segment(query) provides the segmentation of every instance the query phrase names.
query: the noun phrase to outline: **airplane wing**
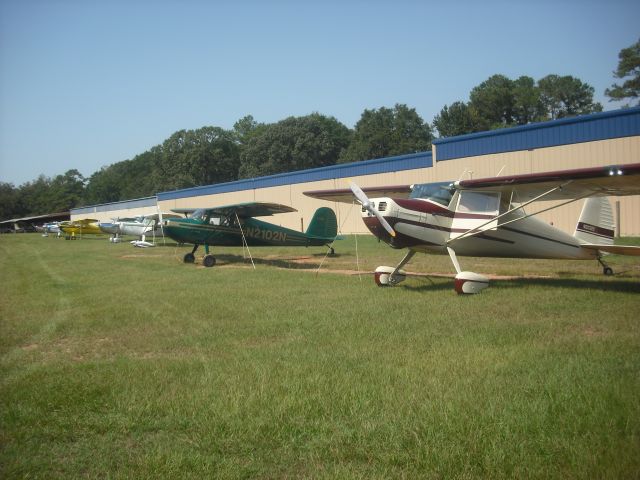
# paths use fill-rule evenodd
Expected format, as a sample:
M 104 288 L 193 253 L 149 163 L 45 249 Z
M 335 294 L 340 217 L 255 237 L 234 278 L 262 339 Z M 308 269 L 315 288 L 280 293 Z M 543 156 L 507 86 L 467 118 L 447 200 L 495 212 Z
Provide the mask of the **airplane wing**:
M 355 198 L 350 188 L 334 189 L 324 190 L 306 191 L 302 193 L 309 197 L 323 200 L 347 203 L 353 203 Z M 411 185 L 398 185 L 396 186 L 367 187 L 361 188 L 368 197 L 383 197 L 408 198 L 411 191 Z
M 548 172 L 521 175 L 496 177 L 459 181 L 455 183 L 455 187 L 460 190 L 483 190 L 515 194 L 513 201 L 522 202 L 536 198 L 546 192 L 551 192 L 544 196 L 544 200 L 560 200 L 591 196 L 617 196 L 636 195 L 640 194 L 640 163 L 633 164 L 606 166 L 580 169 Z
M 237 215 L 242 218 L 268 216 L 282 213 L 297 212 L 295 208 L 282 204 L 262 202 L 248 202 L 217 207 L 199 209 L 191 208 L 172 209 L 173 212 L 185 214 L 192 213 L 198 210 L 204 210 L 209 213 L 218 214 L 226 216 L 233 215 Z

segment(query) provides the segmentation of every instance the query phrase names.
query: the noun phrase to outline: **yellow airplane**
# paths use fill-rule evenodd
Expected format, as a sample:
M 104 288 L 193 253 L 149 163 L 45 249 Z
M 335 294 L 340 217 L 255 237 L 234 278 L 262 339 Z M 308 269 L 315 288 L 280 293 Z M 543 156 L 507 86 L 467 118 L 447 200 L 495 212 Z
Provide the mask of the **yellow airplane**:
M 65 237 L 67 240 L 76 238 L 76 233 L 81 236 L 86 234 L 95 235 L 99 235 L 103 234 L 98 225 L 98 219 L 82 219 L 82 220 L 62 222 L 59 227 L 66 235 Z

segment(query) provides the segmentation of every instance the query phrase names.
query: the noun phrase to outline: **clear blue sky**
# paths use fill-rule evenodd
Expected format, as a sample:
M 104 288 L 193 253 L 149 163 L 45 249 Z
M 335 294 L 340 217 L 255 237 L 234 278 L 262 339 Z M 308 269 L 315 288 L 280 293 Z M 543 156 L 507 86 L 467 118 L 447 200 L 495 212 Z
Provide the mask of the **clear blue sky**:
M 87 177 L 102 167 L 131 158 L 159 144 L 176 131 L 210 125 L 230 129 L 237 120 L 249 114 L 257 121 L 268 123 L 316 112 L 333 117 L 352 128 L 365 110 L 405 103 L 429 123 L 442 107 L 458 100 L 467 101 L 470 90 L 496 72 L 514 79 L 525 74 L 537 80 L 548 74 L 572 75 L 595 87 L 596 97 L 607 111 L 621 106 L 606 99 L 604 89 L 613 84 L 618 52 L 636 42 L 640 36 L 640 3 L 636 0 L 445 1 L 393 0 L 170 1 L 166 0 L 0 0 L 0 181 L 21 185 L 43 174 L 52 177 L 75 167 Z

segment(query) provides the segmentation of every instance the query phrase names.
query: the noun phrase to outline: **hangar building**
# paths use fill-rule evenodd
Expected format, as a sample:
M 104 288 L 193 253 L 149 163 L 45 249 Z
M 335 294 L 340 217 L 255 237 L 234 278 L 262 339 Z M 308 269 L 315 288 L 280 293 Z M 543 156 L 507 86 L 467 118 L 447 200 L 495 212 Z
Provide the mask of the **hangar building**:
M 312 169 L 161 193 L 157 193 L 157 207 L 165 213 L 177 208 L 211 207 L 251 201 L 264 201 L 287 204 L 296 208 L 298 212 L 277 215 L 268 220 L 289 228 L 304 229 L 318 206 L 331 206 L 336 211 L 341 234 L 368 233 L 360 217 L 359 206 L 322 201 L 304 196 L 303 191 L 342 188 L 348 188 L 347 180 L 352 180 L 363 187 L 412 184 L 504 175 L 513 175 L 640 162 L 640 107 L 631 108 L 454 137 L 434 140 L 432 151 Z M 155 197 L 144 199 L 72 209 L 72 219 L 95 218 L 102 220 L 118 216 L 133 216 L 131 212 L 156 213 Z M 640 236 L 640 197 L 611 197 L 616 219 L 616 234 L 624 236 Z M 580 201 L 541 214 L 540 218 L 570 233 L 574 230 L 582 205 Z M 527 208 L 530 212 L 546 208 L 551 203 L 542 202 Z

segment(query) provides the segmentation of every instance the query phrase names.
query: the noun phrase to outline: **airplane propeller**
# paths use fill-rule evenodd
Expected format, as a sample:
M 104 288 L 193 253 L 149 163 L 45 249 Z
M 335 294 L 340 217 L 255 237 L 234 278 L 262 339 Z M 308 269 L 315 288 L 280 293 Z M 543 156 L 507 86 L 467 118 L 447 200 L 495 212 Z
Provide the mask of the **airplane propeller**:
M 374 207 L 366 195 L 359 186 L 354 183 L 350 181 L 349 184 L 352 192 L 357 199 L 368 212 L 376 217 L 380 223 L 391 236 L 395 237 L 396 234 L 394 230 L 391 226 L 381 214 Z

